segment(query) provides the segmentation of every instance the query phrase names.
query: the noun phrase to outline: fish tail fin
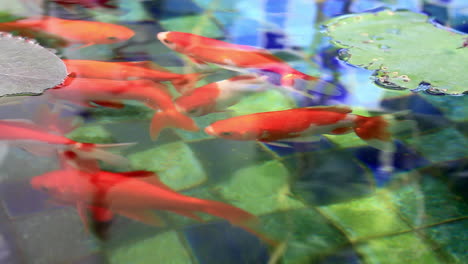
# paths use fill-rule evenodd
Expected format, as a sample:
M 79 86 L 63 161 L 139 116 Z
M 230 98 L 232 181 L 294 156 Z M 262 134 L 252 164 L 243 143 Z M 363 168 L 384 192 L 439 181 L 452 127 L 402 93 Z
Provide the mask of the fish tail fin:
M 128 143 L 106 144 L 101 144 L 85 143 L 75 142 L 71 147 L 71 151 L 75 153 L 79 159 L 92 160 L 100 160 L 111 165 L 122 166 L 128 165 L 128 159 L 118 154 L 113 153 L 103 149 L 108 148 L 118 148 L 127 147 L 135 143 Z
M 198 80 L 202 79 L 204 77 L 210 73 L 207 72 L 198 72 L 200 73 L 196 73 L 184 74 L 182 78 L 171 81 L 174 87 L 179 93 L 183 94 L 194 89 Z
M 203 200 L 200 210 L 201 212 L 225 219 L 234 225 L 238 225 L 242 226 L 246 225 L 257 224 L 259 219 L 254 215 L 244 210 L 226 203 L 210 200 Z
M 389 128 L 390 128 L 390 122 L 383 116 L 367 117 L 361 116 L 357 116 L 356 125 L 354 128 L 355 133 L 362 139 L 368 143 L 371 146 L 381 150 L 390 152 L 394 151 L 394 146 Z
M 189 131 L 198 131 L 198 127 L 193 119 L 177 111 L 173 110 L 163 111 L 157 112 L 154 116 L 150 125 L 150 134 L 152 139 L 155 140 L 163 129 L 167 127 L 171 127 L 178 128 Z

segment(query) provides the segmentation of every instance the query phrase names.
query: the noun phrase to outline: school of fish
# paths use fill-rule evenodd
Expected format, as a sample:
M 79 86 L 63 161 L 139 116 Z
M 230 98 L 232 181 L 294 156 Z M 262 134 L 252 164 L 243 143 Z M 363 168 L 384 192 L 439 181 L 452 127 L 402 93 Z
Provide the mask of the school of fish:
M 155 37 L 172 51 L 179 53 L 197 64 L 209 64 L 237 72 L 234 77 L 197 87 L 197 82 L 209 74 L 217 73 L 203 71 L 186 74 L 175 73 L 161 67 L 151 61 L 124 62 L 71 59 L 63 59 L 70 74 L 62 84 L 48 90 L 44 94 L 53 105 L 73 105 L 81 107 L 108 107 L 118 109 L 125 107 L 125 100 L 136 100 L 154 111 L 149 130 L 152 139 L 156 141 L 162 129 L 171 128 L 202 133 L 228 140 L 256 141 L 286 147 L 289 142 L 306 142 L 319 140 L 322 134 L 340 135 L 353 132 L 371 146 L 383 150 L 388 150 L 392 143 L 392 137 L 389 131 L 390 122 L 382 116 L 367 117 L 353 114 L 351 108 L 344 106 L 315 106 L 237 116 L 215 122 L 203 128 L 199 128 L 196 122 L 197 117 L 227 110 L 248 95 L 276 88 L 259 72 L 266 71 L 280 75 L 280 86 L 297 89 L 294 84 L 296 80 L 315 82 L 320 78 L 298 71 L 266 50 L 243 45 L 238 45 L 185 32 L 159 32 Z M 126 144 L 94 144 L 73 141 L 64 136 L 68 130 L 60 126 L 60 107 L 47 107 L 41 114 L 41 119 L 49 122 L 34 122 L 23 120 L 0 120 L 0 140 L 42 156 L 46 149 L 60 161 L 60 168 L 32 178 L 30 182 L 33 188 L 48 193 L 56 202 L 76 207 L 85 226 L 91 227 L 90 220 L 97 222 L 108 222 L 117 214 L 154 226 L 162 226 L 164 221 L 158 216 L 156 211 L 166 211 L 203 221 L 198 212 L 224 219 L 254 234 L 267 243 L 275 242 L 254 230 L 258 219 L 254 215 L 240 208 L 218 201 L 201 199 L 180 194 L 161 182 L 156 173 L 147 171 L 110 172 L 101 169 L 98 160 L 114 164 L 125 164 L 125 158 L 106 149 L 128 145 Z M 79 44 L 81 48 L 92 45 L 112 44 L 127 41 L 134 36 L 134 32 L 127 27 L 99 22 L 62 19 L 48 16 L 24 19 L 0 24 L 0 30 L 15 30 L 19 32 L 40 31 L 60 37 L 70 44 Z M 100 7 L 114 8 L 106 1 L 55 1 L 64 5 L 75 3 L 91 8 Z M 251 69 L 258 70 L 254 75 Z

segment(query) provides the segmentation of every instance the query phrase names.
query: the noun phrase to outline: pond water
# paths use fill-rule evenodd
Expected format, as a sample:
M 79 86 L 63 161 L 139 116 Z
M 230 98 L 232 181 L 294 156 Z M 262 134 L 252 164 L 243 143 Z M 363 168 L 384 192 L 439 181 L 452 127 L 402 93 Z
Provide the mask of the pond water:
M 77 93 L 60 95 L 61 88 L 47 91 L 44 95 L 21 97 L 19 102 L 0 104 L 0 119 L 30 119 L 43 131 L 62 122 L 61 133 L 78 142 L 105 144 L 135 143 L 129 146 L 103 149 L 126 158 L 122 160 L 112 156 L 98 164 L 79 159 L 65 162 L 63 156 L 78 149 L 61 152 L 61 159 L 49 153 L 64 147 L 50 144 L 46 149 L 28 141 L 28 145 L 2 144 L 0 154 L 0 263 L 74 264 L 109 263 L 253 264 L 294 263 L 344 264 L 351 263 L 468 263 L 468 122 L 468 97 L 430 94 L 375 84 L 374 70 L 361 68 L 341 60 L 354 55 L 333 45 L 321 26 L 334 17 L 355 13 L 403 9 L 418 13 L 423 12 L 457 34 L 468 33 L 468 3 L 464 1 L 380 0 L 357 1 L 343 0 L 320 1 L 304 0 L 215 0 L 23 1 L 2 0 L 1 13 L 24 17 L 46 15 L 70 20 L 97 21 L 125 26 L 136 33 L 131 38 L 111 44 L 94 44 L 94 30 L 79 36 L 84 42 L 64 47 L 51 35 L 35 35 L 43 46 L 53 49 L 61 59 L 118 62 L 152 61 L 150 65 L 125 64 L 143 69 L 137 73 L 119 72 L 116 76 L 129 75 L 118 84 L 96 80 L 87 85 L 77 76 L 62 89 L 89 87 L 88 95 Z M 197 51 L 210 58 L 223 58 L 222 65 L 198 66 L 187 59 L 187 55 L 169 48 L 176 39 L 163 45 L 156 34 L 169 31 L 187 32 L 232 43 L 267 49 L 285 62 L 270 67 L 250 68 L 247 74 L 256 74 L 255 85 L 246 85 L 239 99 L 224 111 L 205 110 L 210 114 L 192 117 L 199 129 L 164 128 L 156 138 L 150 135 L 150 125 L 166 119 L 153 116 L 182 109 L 164 100 L 171 94 L 175 100 L 181 94 L 167 81 L 169 91 L 157 96 L 157 111 L 152 105 L 152 96 L 136 95 L 137 100 L 121 100 L 130 89 L 160 89 L 155 82 L 136 80 L 146 66 L 178 73 L 205 72 L 197 83 L 197 87 L 247 73 L 231 70 L 241 55 L 211 48 L 217 41 Z M 257 115 L 252 128 L 247 118 L 230 125 L 230 130 L 216 133 L 213 123 L 233 117 L 312 106 L 338 106 L 317 111 L 316 115 L 338 114 L 340 120 L 323 117 L 319 135 L 290 142 L 277 141 L 261 142 L 255 139 L 271 137 L 277 129 L 290 138 L 302 133 L 291 129 L 302 122 L 301 112 L 295 111 L 270 119 Z M 353 130 L 360 120 L 377 120 L 347 115 L 346 106 L 359 116 L 384 116 L 389 122 L 390 140 L 381 129 L 373 126 L 366 131 L 385 143 L 379 144 Z M 312 82 L 296 80 L 294 88 L 285 88 L 285 75 L 292 70 L 285 65 L 320 79 Z M 245 63 L 253 63 L 263 51 L 236 47 L 246 58 Z M 34 178 L 53 171 L 60 172 L 58 177 L 48 179 L 50 186 L 36 185 Z M 85 100 L 97 88 L 112 88 L 109 97 Z M 264 128 L 250 140 L 231 140 L 239 131 L 251 135 Z M 137 196 L 146 192 L 150 187 L 156 204 Z M 78 192 L 81 198 L 74 202 L 57 199 Z M 177 40 L 193 46 L 199 39 L 185 36 Z M 350 133 L 337 132 L 337 122 L 345 123 Z M 4 130 L 2 140 L 20 132 Z M 116 172 L 138 171 L 133 173 L 107 175 L 101 171 Z M 75 5 L 68 2 L 105 5 L 97 7 Z M 155 172 L 164 184 L 158 183 L 155 176 L 141 171 Z M 99 76 L 100 66 L 87 72 Z M 207 93 L 191 100 L 204 101 Z M 468 52 L 461 42 L 458 52 Z

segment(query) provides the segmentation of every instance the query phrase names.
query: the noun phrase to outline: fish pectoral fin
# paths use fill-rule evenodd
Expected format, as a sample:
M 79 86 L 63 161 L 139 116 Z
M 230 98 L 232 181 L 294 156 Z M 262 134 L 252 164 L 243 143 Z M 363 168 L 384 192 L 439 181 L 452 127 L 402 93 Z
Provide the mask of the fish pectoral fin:
M 202 65 L 207 65 L 207 63 L 201 60 L 188 56 L 187 58 L 193 63 L 199 65 L 199 66 Z
M 98 105 L 100 106 L 113 108 L 120 109 L 125 107 L 124 103 L 123 103 L 119 101 L 92 101 L 93 103 Z
M 190 211 L 180 210 L 170 210 L 171 212 L 188 217 L 201 222 L 205 222 L 204 221 L 201 217 Z
M 349 107 L 344 105 L 337 105 L 333 106 L 316 106 L 304 107 L 310 110 L 319 111 L 328 111 L 333 112 L 346 114 L 347 113 L 351 113 L 352 111 L 353 110 Z
M 86 206 L 82 203 L 78 203 L 80 202 L 76 203 L 76 208 L 79 216 L 83 224 L 86 231 L 86 232 L 90 232 L 88 217 L 87 212 L 87 206 Z
M 124 216 L 129 218 L 152 226 L 161 227 L 165 226 L 165 223 L 163 219 L 162 219 L 152 211 L 150 210 L 138 210 L 127 209 L 123 210 L 118 210 L 117 213 Z
M 294 147 L 285 143 L 277 142 L 273 141 L 271 142 L 263 142 L 261 143 L 267 144 L 272 146 L 281 147 L 289 148 L 293 148 Z
M 81 45 L 71 48 L 71 49 L 75 50 L 85 48 L 93 45 L 96 43 L 91 42 L 89 43 L 88 43 Z

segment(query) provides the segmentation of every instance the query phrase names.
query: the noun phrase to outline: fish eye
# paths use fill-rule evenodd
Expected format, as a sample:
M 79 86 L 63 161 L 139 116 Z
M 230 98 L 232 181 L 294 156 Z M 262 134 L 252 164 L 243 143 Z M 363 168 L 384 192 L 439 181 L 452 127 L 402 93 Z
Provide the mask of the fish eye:
M 116 40 L 119 38 L 112 36 L 111 36 L 106 39 L 112 40 Z
M 189 114 L 193 114 L 197 113 L 199 109 L 198 108 L 194 108 L 188 111 Z
M 172 45 L 174 43 L 172 42 L 167 39 L 163 39 L 163 42 L 169 45 Z
M 230 136 L 234 134 L 231 132 L 223 132 L 219 134 L 222 136 Z

